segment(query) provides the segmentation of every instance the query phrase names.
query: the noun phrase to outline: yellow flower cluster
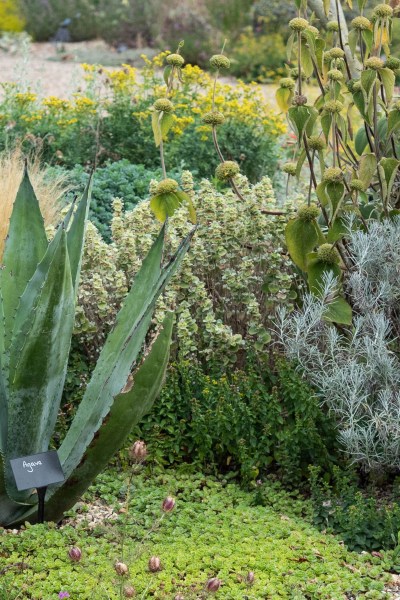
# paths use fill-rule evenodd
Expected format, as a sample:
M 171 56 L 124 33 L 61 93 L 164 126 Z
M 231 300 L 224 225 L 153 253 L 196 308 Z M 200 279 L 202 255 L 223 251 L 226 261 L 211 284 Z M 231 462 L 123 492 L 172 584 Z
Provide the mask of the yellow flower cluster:
M 134 89 L 136 85 L 137 81 L 137 70 L 131 66 L 127 64 L 123 64 L 122 69 L 116 70 L 108 69 L 104 70 L 104 74 L 106 75 L 109 85 L 115 93 L 121 94 L 126 93 L 131 93 Z
M 32 113 L 28 115 L 22 115 L 21 118 L 25 123 L 34 123 L 42 120 L 43 115 L 39 112 L 35 112 L 37 113 Z
M 29 92 L 20 92 L 15 94 L 14 98 L 15 98 L 16 102 L 22 106 L 35 102 L 37 98 L 37 95 L 33 93 Z
M 96 114 L 96 102 L 90 98 L 83 96 L 75 94 L 75 102 L 74 107 L 76 112 L 81 113 L 85 113 Z
M 71 108 L 71 103 L 67 100 L 54 96 L 50 96 L 48 97 L 43 99 L 42 104 L 44 106 L 50 109 L 50 110 L 59 111 L 65 111 Z

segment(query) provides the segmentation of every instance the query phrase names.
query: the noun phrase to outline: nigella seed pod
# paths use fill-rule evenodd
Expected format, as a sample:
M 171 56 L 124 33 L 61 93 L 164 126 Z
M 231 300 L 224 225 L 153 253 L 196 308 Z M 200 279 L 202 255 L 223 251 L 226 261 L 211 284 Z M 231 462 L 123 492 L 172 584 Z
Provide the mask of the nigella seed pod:
M 69 550 L 68 554 L 69 558 L 74 562 L 78 562 L 81 560 L 82 554 L 82 553 L 79 547 L 73 547 Z
M 208 592 L 214 593 L 218 591 L 221 585 L 221 580 L 215 577 L 208 580 L 207 585 L 206 587 Z
M 127 565 L 124 563 L 120 561 L 117 561 L 114 566 L 114 568 L 117 574 L 121 576 L 123 576 L 127 575 L 129 570 Z
M 136 591 L 134 587 L 130 585 L 128 585 L 124 587 L 123 591 L 124 597 L 129 598 L 131 598 L 135 596 L 136 595 Z
M 250 571 L 249 571 L 246 578 L 246 582 L 250 585 L 254 585 L 253 584 L 255 580 L 255 576 L 254 572 Z
M 174 509 L 175 505 L 175 499 L 171 497 L 166 497 L 168 498 L 165 498 L 162 504 L 162 510 L 165 512 L 170 512 Z
M 149 570 L 154 573 L 159 571 L 162 569 L 161 562 L 160 558 L 156 556 L 152 556 L 149 560 L 148 565 Z
M 144 460 L 146 458 L 147 454 L 147 448 L 145 442 L 141 440 L 137 440 L 132 446 L 129 452 L 131 459 L 135 461 L 136 462 L 140 462 Z

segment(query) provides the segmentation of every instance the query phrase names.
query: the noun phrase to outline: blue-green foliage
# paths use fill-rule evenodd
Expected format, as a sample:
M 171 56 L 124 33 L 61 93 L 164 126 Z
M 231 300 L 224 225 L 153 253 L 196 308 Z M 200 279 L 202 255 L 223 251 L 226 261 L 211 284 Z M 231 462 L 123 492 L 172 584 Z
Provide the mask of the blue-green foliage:
M 131 164 L 127 159 L 114 162 L 110 162 L 96 170 L 93 184 L 91 208 L 89 217 L 106 240 L 110 241 L 110 225 L 112 214 L 112 198 L 119 197 L 123 199 L 125 210 L 131 210 L 139 202 L 148 196 L 149 184 L 152 179 L 162 179 L 161 168 L 147 169 L 142 165 Z M 69 171 L 61 167 L 50 167 L 47 176 L 51 177 L 55 174 L 66 173 L 68 177 L 68 182 L 73 190 L 66 198 L 71 201 L 73 195 L 82 193 L 89 179 L 89 173 L 82 165 L 77 165 Z M 174 172 L 170 176 L 175 177 Z

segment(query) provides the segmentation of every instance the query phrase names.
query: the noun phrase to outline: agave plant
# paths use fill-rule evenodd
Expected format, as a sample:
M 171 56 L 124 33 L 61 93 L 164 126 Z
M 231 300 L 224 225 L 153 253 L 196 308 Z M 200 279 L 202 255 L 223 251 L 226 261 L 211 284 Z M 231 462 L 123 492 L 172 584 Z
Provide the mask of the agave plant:
M 50 447 L 60 405 L 66 373 L 74 322 L 75 307 L 90 196 L 88 187 L 77 206 L 72 206 L 49 243 L 38 202 L 26 171 L 13 206 L 0 272 L 0 525 L 6 526 L 36 519 L 37 495 L 31 490 L 18 492 L 10 466 L 10 459 L 47 451 Z M 46 494 L 46 518 L 56 521 L 71 507 L 122 444 L 132 428 L 151 407 L 162 384 L 168 359 L 173 315 L 168 314 L 162 328 L 149 347 L 144 348 L 156 301 L 180 263 L 190 244 L 191 233 L 182 243 L 168 264 L 163 265 L 165 224 L 139 270 L 102 350 L 75 417 L 58 451 L 65 478 L 63 483 L 49 487 Z

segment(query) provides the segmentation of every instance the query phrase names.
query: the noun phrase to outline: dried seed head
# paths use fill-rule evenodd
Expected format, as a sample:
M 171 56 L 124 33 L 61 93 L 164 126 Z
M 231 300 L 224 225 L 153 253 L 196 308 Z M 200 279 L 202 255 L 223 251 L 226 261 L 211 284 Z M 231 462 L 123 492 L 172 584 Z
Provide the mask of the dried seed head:
M 287 175 L 295 176 L 296 175 L 297 167 L 297 163 L 293 162 L 287 162 L 282 166 L 282 170 L 283 172 L 289 174 Z
M 121 576 L 125 576 L 127 575 L 129 571 L 128 566 L 124 563 L 120 561 L 118 561 L 114 564 L 114 568 L 117 574 Z
M 384 66 L 394 71 L 400 69 L 400 59 L 399 59 L 395 57 L 389 56 L 386 61 Z
M 319 35 L 319 31 L 315 26 L 309 25 L 306 30 L 312 33 L 317 36 Z
M 155 195 L 171 193 L 173 193 L 177 191 L 179 186 L 178 182 L 170 178 L 167 178 L 158 183 L 158 184 L 155 191 Z
M 326 169 L 325 170 L 323 176 L 323 181 L 326 182 L 336 183 L 342 181 L 342 180 L 344 176 L 343 170 L 337 167 L 330 167 Z
M 326 53 L 330 59 L 340 59 L 344 57 L 345 55 L 344 51 L 339 47 L 334 47 Z
M 309 24 L 307 20 L 303 18 L 297 17 L 298 18 L 293 18 L 289 23 L 289 27 L 294 31 L 298 32 L 302 32 L 303 31 L 309 27 Z
M 307 205 L 308 204 L 304 204 L 298 208 L 297 215 L 300 220 L 308 222 L 314 221 L 319 215 L 320 211 L 317 205 L 313 204 Z
M 202 121 L 207 124 L 209 124 L 215 126 L 220 125 L 224 123 L 225 119 L 224 115 L 220 112 L 216 110 L 214 110 L 207 113 L 202 117 Z
M 212 578 L 208 580 L 206 588 L 207 588 L 207 591 L 213 593 L 217 591 L 220 587 L 222 583 L 220 579 L 216 578 Z
M 171 54 L 170 54 L 166 57 L 166 61 L 169 65 L 178 67 L 182 67 L 184 63 L 185 62 L 183 57 L 179 54 L 175 53 Z
M 365 187 L 363 183 L 360 179 L 354 179 L 350 181 L 350 185 L 349 183 L 351 189 L 357 191 L 364 191 L 365 189 Z
M 215 173 L 216 178 L 222 181 L 226 181 L 232 178 L 240 172 L 239 166 L 236 162 L 232 161 L 225 161 L 217 166 Z
M 393 10 L 391 6 L 387 4 L 378 4 L 374 9 L 372 15 L 372 17 L 378 19 L 382 19 L 390 17 L 393 15 Z
M 165 98 L 160 98 L 154 102 L 153 107 L 155 111 L 160 112 L 170 113 L 174 111 L 174 107 L 172 103 L 169 99 Z
M 82 557 L 82 553 L 79 547 L 73 547 L 69 550 L 68 554 L 69 558 L 73 561 L 75 562 L 79 562 L 80 561 Z
M 296 106 L 302 106 L 307 104 L 307 98 L 306 96 L 301 94 L 297 94 L 293 99 L 292 103 Z
M 327 32 L 328 31 L 335 32 L 339 31 L 338 21 L 329 21 L 326 25 Z
M 378 70 L 384 68 L 384 64 L 383 60 L 376 56 L 375 56 L 368 58 L 365 62 L 365 68 L 374 70 Z
M 286 89 L 293 90 L 295 87 L 295 82 L 292 78 L 288 77 L 284 77 L 286 78 L 282 78 L 279 82 L 280 87 Z
M 210 64 L 213 68 L 218 69 L 229 69 L 230 67 L 230 61 L 225 55 L 221 54 L 216 54 L 218 55 L 213 55 L 210 59 Z
M 332 81 L 338 82 L 342 81 L 344 77 L 342 72 L 338 69 L 332 69 L 328 71 L 327 75 L 329 80 Z
M 366 17 L 362 16 L 359 16 L 354 18 L 351 22 L 351 26 L 355 29 L 362 31 L 370 29 L 372 24 L 371 23 Z
M 313 150 L 317 151 L 321 151 L 326 148 L 326 144 L 322 137 L 316 136 L 309 136 L 311 137 L 307 138 L 308 147 Z
M 124 597 L 128 598 L 132 598 L 136 595 L 136 591 L 134 587 L 130 585 L 128 585 L 124 587 L 123 590 Z
M 338 264 L 339 260 L 339 255 L 336 249 L 332 244 L 327 243 L 321 245 L 317 250 L 317 254 L 319 259 L 324 262 L 328 264 Z
M 149 559 L 148 564 L 149 571 L 154 573 L 159 571 L 162 569 L 161 562 L 160 558 L 156 556 L 153 556 Z
M 130 457 L 133 460 L 138 463 L 142 461 L 146 458 L 147 454 L 147 447 L 144 441 L 140 440 L 137 440 L 132 446 L 129 451 Z

